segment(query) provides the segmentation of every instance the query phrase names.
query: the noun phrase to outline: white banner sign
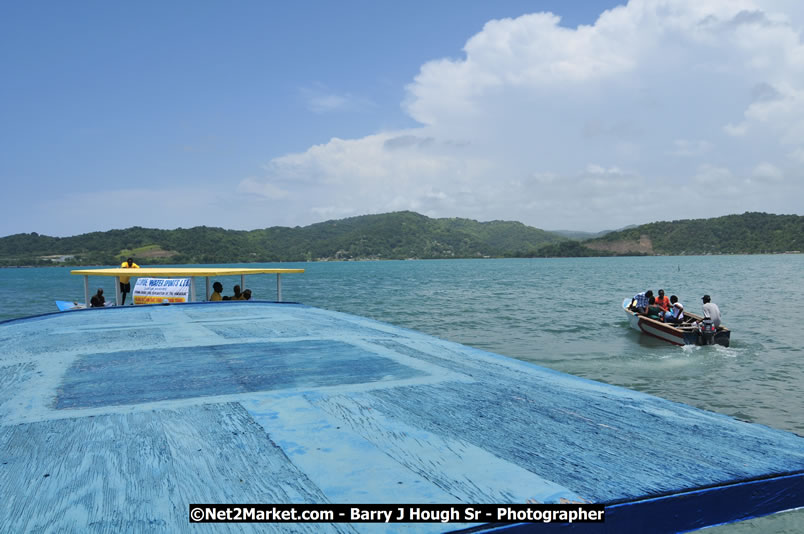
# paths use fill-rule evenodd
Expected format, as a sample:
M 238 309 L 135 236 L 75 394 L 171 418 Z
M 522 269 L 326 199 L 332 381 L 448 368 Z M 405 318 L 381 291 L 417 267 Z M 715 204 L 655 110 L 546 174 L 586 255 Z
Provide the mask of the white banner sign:
M 172 279 L 148 278 L 138 278 L 133 291 L 134 305 L 147 304 L 158 304 L 166 302 L 175 303 L 188 302 L 188 297 L 190 285 L 190 278 Z

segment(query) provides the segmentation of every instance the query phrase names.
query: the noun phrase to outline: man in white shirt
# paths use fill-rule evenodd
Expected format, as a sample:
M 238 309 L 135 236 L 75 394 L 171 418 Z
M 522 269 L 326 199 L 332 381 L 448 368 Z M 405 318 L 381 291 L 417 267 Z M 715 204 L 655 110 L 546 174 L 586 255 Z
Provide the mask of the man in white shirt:
M 710 318 L 713 324 L 716 328 L 720 326 L 721 322 L 721 314 L 719 309 L 716 304 L 711 302 L 711 299 L 709 295 L 705 295 L 702 297 L 703 305 L 703 313 L 704 319 Z
M 676 295 L 672 295 L 670 298 L 671 307 L 669 311 L 664 313 L 664 321 L 668 323 L 679 323 L 683 322 L 684 318 L 684 307 L 682 303 L 678 301 L 678 297 Z

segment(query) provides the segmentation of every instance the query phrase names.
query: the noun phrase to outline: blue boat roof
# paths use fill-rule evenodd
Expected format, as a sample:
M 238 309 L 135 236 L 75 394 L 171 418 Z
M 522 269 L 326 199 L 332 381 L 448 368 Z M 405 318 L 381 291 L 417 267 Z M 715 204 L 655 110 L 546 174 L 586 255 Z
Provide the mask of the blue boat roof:
M 590 381 L 365 318 L 289 303 L 226 302 L 81 310 L 6 322 L 0 326 L 0 531 L 189 531 L 188 503 L 541 503 L 586 502 L 607 504 L 607 527 L 674 531 L 688 530 L 804 506 L 804 437 L 618 387 Z M 438 532 L 477 525 L 386 524 L 311 525 L 309 530 Z M 266 525 L 242 524 L 243 529 L 261 530 Z

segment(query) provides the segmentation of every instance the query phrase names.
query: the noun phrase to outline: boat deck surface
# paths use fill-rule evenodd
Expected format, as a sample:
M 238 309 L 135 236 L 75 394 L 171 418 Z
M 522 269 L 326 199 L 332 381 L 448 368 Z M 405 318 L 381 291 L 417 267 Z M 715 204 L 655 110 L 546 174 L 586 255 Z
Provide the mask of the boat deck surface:
M 590 531 L 683 530 L 804 506 L 804 438 L 630 390 L 586 380 L 361 317 L 287 303 L 229 302 L 82 310 L 6 322 L 0 328 L 0 532 L 173 532 L 288 531 L 288 524 L 189 524 L 188 503 L 527 503 L 592 502 L 607 504 L 607 523 L 576 525 Z M 336 523 L 291 525 L 297 532 L 442 532 L 474 525 Z

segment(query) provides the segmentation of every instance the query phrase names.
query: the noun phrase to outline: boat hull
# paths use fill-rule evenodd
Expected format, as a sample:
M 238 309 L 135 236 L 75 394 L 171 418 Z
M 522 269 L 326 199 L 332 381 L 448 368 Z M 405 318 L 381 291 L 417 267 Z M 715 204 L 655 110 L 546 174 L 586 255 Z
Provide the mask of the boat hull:
M 679 346 L 688 345 L 706 345 L 698 329 L 683 329 L 675 327 L 671 325 L 636 313 L 628 309 L 631 299 L 624 299 L 622 305 L 625 312 L 628 316 L 629 324 L 633 329 L 657 339 Z M 714 344 L 728 347 L 730 343 L 730 330 L 721 326 L 714 336 Z

